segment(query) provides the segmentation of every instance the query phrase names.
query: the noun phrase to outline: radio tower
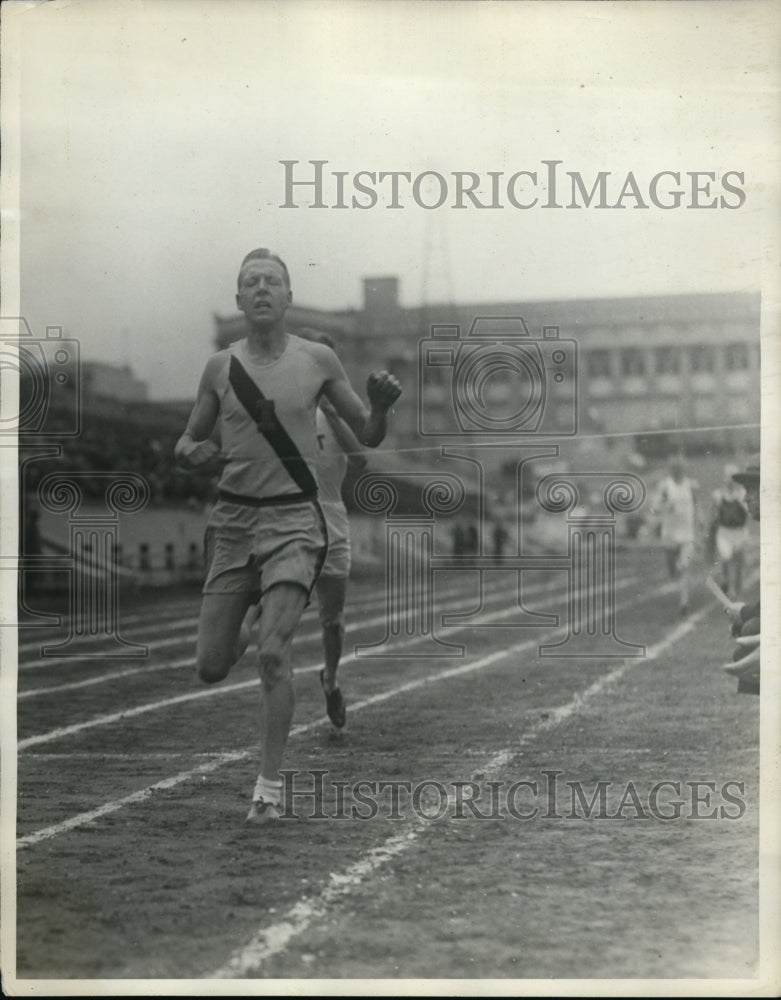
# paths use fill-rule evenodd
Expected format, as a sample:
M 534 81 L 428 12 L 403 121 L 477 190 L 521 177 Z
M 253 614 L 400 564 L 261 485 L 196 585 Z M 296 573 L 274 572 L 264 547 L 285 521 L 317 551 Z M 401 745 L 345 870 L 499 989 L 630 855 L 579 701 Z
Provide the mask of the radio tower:
M 420 299 L 421 303 L 421 315 L 423 326 L 423 335 L 427 336 L 432 322 L 446 322 L 455 321 L 455 301 L 453 292 L 452 273 L 450 250 L 445 225 L 444 213 L 433 211 L 427 215 L 425 223 Z M 431 307 L 436 304 L 446 307 L 438 314 L 433 316 Z M 442 289 L 443 297 L 436 302 L 437 287 Z

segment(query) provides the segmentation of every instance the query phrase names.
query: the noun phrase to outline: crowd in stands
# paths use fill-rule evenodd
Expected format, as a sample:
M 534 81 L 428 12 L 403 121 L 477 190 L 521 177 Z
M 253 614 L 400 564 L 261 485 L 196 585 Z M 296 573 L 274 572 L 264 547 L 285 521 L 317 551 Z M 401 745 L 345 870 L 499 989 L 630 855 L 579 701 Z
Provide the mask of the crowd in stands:
M 52 473 L 79 472 L 79 483 L 87 496 L 97 498 L 103 495 L 106 486 L 105 474 L 136 473 L 149 483 L 151 504 L 180 503 L 185 502 L 200 505 L 211 500 L 215 486 L 213 479 L 203 474 L 184 472 L 176 466 L 173 457 L 174 446 L 187 419 L 179 413 L 141 405 L 134 408 L 122 407 L 127 413 L 116 412 L 119 407 L 86 408 L 78 435 L 66 436 L 59 430 L 55 414 L 49 419 L 44 433 L 20 438 L 20 459 L 34 458 L 41 444 L 56 444 L 61 446 L 61 455 L 36 458 L 27 465 L 25 473 L 25 489 L 33 492 L 45 477 Z

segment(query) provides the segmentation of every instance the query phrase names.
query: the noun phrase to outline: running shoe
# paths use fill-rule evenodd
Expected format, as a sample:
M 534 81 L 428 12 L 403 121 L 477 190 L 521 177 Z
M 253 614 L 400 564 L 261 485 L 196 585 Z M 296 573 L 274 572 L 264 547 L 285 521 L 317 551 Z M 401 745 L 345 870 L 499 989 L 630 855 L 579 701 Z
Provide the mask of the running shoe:
M 345 700 L 339 687 L 335 688 L 330 694 L 325 689 L 325 670 L 320 670 L 320 680 L 325 696 L 327 713 L 330 720 L 336 728 L 343 728 L 346 722 L 346 705 Z
M 279 806 L 261 799 L 253 801 L 245 821 L 259 825 L 264 825 L 275 822 L 280 820 Z

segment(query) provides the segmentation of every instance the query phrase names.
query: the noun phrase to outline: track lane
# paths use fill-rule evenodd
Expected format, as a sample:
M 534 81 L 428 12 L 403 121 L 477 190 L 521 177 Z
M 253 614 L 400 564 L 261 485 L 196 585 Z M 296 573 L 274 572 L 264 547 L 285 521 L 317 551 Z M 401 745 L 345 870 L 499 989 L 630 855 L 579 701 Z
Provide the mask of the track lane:
M 143 803 L 51 841 L 49 848 L 20 852 L 20 860 L 27 875 L 25 919 L 36 923 L 35 889 L 49 864 L 62 857 L 67 869 L 74 864 L 86 883 L 71 886 L 77 901 L 93 886 L 104 885 L 106 897 L 92 898 L 83 916 L 85 932 L 93 934 L 103 967 L 122 975 L 189 975 L 197 967 L 206 970 L 205 953 L 216 956 L 209 968 L 217 968 L 218 956 L 193 927 L 193 917 L 206 897 L 188 887 L 187 868 L 171 843 L 180 844 L 186 855 L 218 851 L 203 873 L 209 885 L 217 877 L 211 900 L 221 912 L 232 913 L 218 940 L 257 928 L 257 909 L 275 909 L 286 900 L 293 906 L 298 877 L 289 878 L 292 871 L 303 871 L 314 889 L 331 870 L 339 872 L 340 859 L 379 845 L 390 831 L 377 824 L 338 824 L 339 830 L 305 823 L 285 826 L 285 842 L 259 846 L 253 832 L 234 827 L 244 817 L 239 800 L 255 778 L 251 757 L 203 774 L 176 787 L 158 789 Z M 345 780 L 402 766 L 414 772 L 435 761 L 464 777 L 463 762 L 475 763 L 474 754 L 490 753 L 498 737 L 509 735 L 487 715 L 480 726 L 463 711 L 474 713 L 475 703 L 464 693 L 476 690 L 471 672 L 465 671 L 442 681 L 422 684 L 398 696 L 398 706 L 387 712 L 394 699 L 379 699 L 353 713 L 348 739 L 333 739 L 329 727 L 322 722 L 322 701 L 316 685 L 307 685 L 306 704 L 315 707 L 320 720 L 291 740 L 291 760 L 297 767 L 323 766 Z M 555 665 L 526 657 L 521 665 L 505 655 L 486 668 L 486 683 L 511 695 L 502 699 L 518 722 L 556 707 L 556 698 L 581 689 L 605 672 L 605 663 Z M 388 678 L 414 675 L 416 665 L 395 660 L 378 665 L 358 661 L 345 673 L 345 682 L 370 698 L 388 690 Z M 139 927 L 156 925 L 162 941 L 177 940 L 167 955 L 156 946 L 134 957 L 112 927 L 112 912 Z M 624 635 L 632 639 L 640 621 L 650 638 L 668 626 L 658 616 L 674 604 L 650 597 L 640 601 Z M 145 872 L 127 856 L 121 871 L 112 875 L 108 860 L 122 856 L 123 845 L 143 842 L 151 867 Z M 480 632 L 481 648 L 506 654 L 507 640 L 519 634 L 505 629 Z M 124 781 L 138 790 L 140 768 L 130 753 L 125 761 Z M 216 699 L 213 720 L 230 727 L 237 715 L 226 712 L 224 699 Z M 56 918 L 61 903 L 49 900 L 53 914 L 38 913 L 41 920 Z M 147 740 L 138 739 L 139 757 L 154 753 Z M 73 775 L 73 803 L 85 792 Z M 19 764 L 33 763 L 34 749 L 21 755 Z M 105 745 L 107 753 L 119 748 L 114 737 Z M 223 742 L 224 729 L 216 732 L 215 747 Z M 165 759 L 149 759 L 157 771 Z M 60 791 L 59 774 L 53 775 L 53 787 Z M 89 844 L 101 844 L 99 857 Z M 246 705 L 238 705 L 238 714 L 246 715 Z M 148 731 L 148 721 L 141 719 L 140 728 Z M 56 758 L 68 768 L 67 758 Z
M 393 673 L 395 684 L 389 688 L 384 671 L 379 674 L 368 664 L 359 660 L 355 665 L 362 673 L 362 677 L 353 677 L 349 685 L 357 694 L 362 692 L 367 696 L 351 701 L 351 719 L 355 714 L 369 706 L 418 688 L 434 680 L 452 677 L 476 669 L 470 659 L 465 662 L 459 661 L 459 665 L 448 669 L 439 669 L 420 677 L 420 665 L 411 659 L 400 661 L 403 669 L 396 669 Z M 153 703 L 132 708 L 119 713 L 110 713 L 66 727 L 40 734 L 36 742 L 20 741 L 23 749 L 57 741 L 96 726 L 112 726 L 121 722 L 126 730 L 128 721 L 150 711 L 174 709 L 188 702 L 196 702 L 220 693 L 229 695 L 257 686 L 253 678 L 230 686 L 210 688 L 167 699 L 165 703 Z M 294 727 L 291 737 L 323 727 L 322 706 L 321 696 L 318 691 L 313 721 Z M 517 640 L 517 630 L 513 630 L 515 645 L 511 647 L 513 655 L 523 652 L 534 659 L 534 650 L 540 638 Z M 489 657 L 489 662 L 497 655 L 505 655 L 508 642 L 502 642 L 503 636 L 496 636 L 496 649 Z M 245 748 L 239 751 L 238 759 L 243 759 L 254 754 L 254 747 L 250 750 Z M 136 790 L 126 796 L 128 802 L 141 801 L 135 797 L 140 793 Z M 62 779 L 62 768 L 67 768 L 67 759 L 57 758 Z M 319 661 L 303 669 L 309 672 L 319 669 Z M 224 707 L 218 704 L 209 717 L 216 713 L 224 714 Z M 152 765 L 139 759 L 139 768 L 146 770 Z M 104 764 L 110 763 L 97 750 L 97 759 Z M 123 768 L 122 781 L 127 781 L 129 769 Z M 21 755 L 20 761 L 29 763 L 29 753 Z M 499 617 L 509 609 L 500 609 L 494 616 Z M 624 603 L 629 606 L 634 598 L 629 597 Z M 590 664 L 590 670 L 598 669 L 598 664 Z M 185 780 L 189 772 L 185 771 L 181 780 Z M 33 795 L 30 805 L 34 807 L 35 799 Z M 101 740 L 101 747 L 105 750 L 105 741 Z M 573 666 L 572 660 L 568 666 L 572 672 Z M 661 585 L 658 589 L 663 591 L 666 585 Z M 576 673 L 582 673 L 581 668 L 576 668 Z M 415 642 L 409 643 L 413 651 Z M 197 740 L 195 746 L 203 747 Z M 83 815 L 91 816 L 92 810 Z M 225 750 L 224 743 L 218 749 Z M 214 753 L 220 752 L 215 745 Z M 480 664 L 485 657 L 476 661 Z M 157 783 L 150 786 L 153 790 Z M 127 740 L 127 731 L 123 739 Z M 200 764 L 196 770 L 200 773 Z M 28 826 L 29 819 L 23 825 Z

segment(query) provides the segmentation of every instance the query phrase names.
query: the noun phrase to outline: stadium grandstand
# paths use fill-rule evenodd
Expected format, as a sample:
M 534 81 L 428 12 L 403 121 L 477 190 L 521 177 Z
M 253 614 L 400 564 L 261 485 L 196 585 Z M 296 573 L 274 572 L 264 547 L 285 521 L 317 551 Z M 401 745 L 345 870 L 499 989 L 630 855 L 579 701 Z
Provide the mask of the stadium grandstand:
M 546 301 L 485 302 L 458 304 L 447 302 L 411 307 L 402 306 L 397 277 L 364 278 L 361 310 L 320 310 L 293 304 L 286 314 L 290 330 L 311 325 L 332 335 L 353 383 L 360 386 L 371 367 L 383 366 L 395 372 L 406 387 L 417 384 L 419 361 L 424 375 L 425 406 L 435 426 L 447 427 L 452 405 L 452 369 L 447 365 L 425 365 L 420 346 L 432 338 L 432 327 L 459 344 L 468 341 L 476 319 L 481 319 L 480 337 L 505 343 L 516 337 L 507 322 L 522 316 L 529 340 L 543 342 L 557 329 L 560 339 L 577 341 L 577 423 L 579 438 L 587 434 L 617 437 L 636 436 L 640 451 L 662 455 L 674 448 L 698 451 L 743 449 L 758 440 L 760 343 L 759 339 L 760 297 L 758 293 L 708 293 Z M 384 448 L 429 461 L 433 439 L 421 440 L 418 405 L 408 405 L 399 405 Z M 242 316 L 215 316 L 217 350 L 243 336 Z M 498 372 L 486 385 L 486 409 L 505 407 L 513 383 Z M 561 411 L 548 414 L 549 434 L 568 433 L 569 399 Z M 559 406 L 557 393 L 549 391 L 547 405 Z
M 369 471 L 379 471 L 395 480 L 400 511 L 416 512 L 419 493 L 408 476 L 440 467 L 442 444 L 461 442 L 454 407 L 454 359 L 459 346 L 474 340 L 489 347 L 514 341 L 542 346 L 542 371 L 550 374 L 554 347 L 560 346 L 567 355 L 563 388 L 548 384 L 536 403 L 542 422 L 537 434 L 559 441 L 559 458 L 537 468 L 539 474 L 562 468 L 641 470 L 652 480 L 672 452 L 685 453 L 705 489 L 717 485 L 725 453 L 737 458 L 759 448 L 759 296 L 755 294 L 701 294 L 607 299 L 402 306 L 395 276 L 363 280 L 363 308 L 338 311 L 295 305 L 288 310 L 288 328 L 314 327 L 330 333 L 354 385 L 360 389 L 370 369 L 386 366 L 398 376 L 407 391 L 396 409 L 384 447 L 370 457 Z M 106 472 L 138 475 L 147 483 L 149 497 L 142 513 L 124 518 L 115 556 L 119 566 L 145 585 L 200 579 L 203 527 L 216 484 L 210 476 L 181 471 L 172 460 L 174 445 L 187 420 L 193 400 L 148 400 L 146 386 L 129 368 L 83 360 L 79 375 L 46 402 L 46 426 L 29 436 L 20 422 L 20 458 L 24 555 L 66 550 L 69 543 L 68 519 L 40 507 L 37 489 L 48 475 L 66 470 L 77 474 L 85 508 L 99 510 Z M 462 523 L 476 520 L 481 502 L 490 533 L 514 496 L 516 468 L 502 448 L 480 454 L 485 476 L 479 501 L 470 494 L 457 515 Z M 358 510 L 354 495 L 355 476 L 347 475 L 343 496 L 352 516 L 355 558 L 372 562 L 382 558 L 382 519 Z M 517 373 L 508 369 L 491 375 L 485 382 L 485 411 L 502 414 L 512 409 Z M 214 316 L 216 350 L 243 336 L 242 316 Z M 427 364 L 426 345 L 451 351 L 446 364 Z M 21 414 L 29 413 L 31 386 L 22 365 Z M 458 525 L 443 517 L 443 536 L 456 536 Z M 627 519 L 626 536 L 637 535 L 641 518 Z M 526 480 L 521 489 L 528 498 L 534 485 Z

